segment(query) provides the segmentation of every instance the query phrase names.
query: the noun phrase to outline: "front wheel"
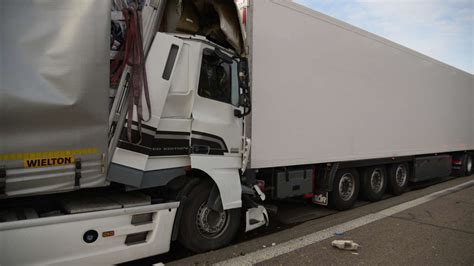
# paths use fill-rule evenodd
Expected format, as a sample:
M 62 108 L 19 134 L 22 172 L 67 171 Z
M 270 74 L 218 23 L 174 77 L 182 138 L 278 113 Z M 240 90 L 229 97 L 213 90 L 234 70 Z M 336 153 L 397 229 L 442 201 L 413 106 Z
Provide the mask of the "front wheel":
M 219 211 L 212 210 L 206 206 L 212 185 L 205 182 L 198 185 L 191 190 L 183 207 L 179 231 L 179 240 L 182 245 L 188 249 L 195 252 L 203 252 L 220 248 L 230 243 L 239 229 L 241 212 L 240 209 L 234 209 Z

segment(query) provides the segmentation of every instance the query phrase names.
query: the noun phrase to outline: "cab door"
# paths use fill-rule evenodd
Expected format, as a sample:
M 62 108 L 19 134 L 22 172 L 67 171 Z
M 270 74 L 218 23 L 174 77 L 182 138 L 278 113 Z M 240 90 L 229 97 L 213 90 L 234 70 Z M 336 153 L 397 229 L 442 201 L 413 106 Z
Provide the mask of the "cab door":
M 240 111 L 239 102 L 238 63 L 230 58 L 225 58 L 226 54 L 220 51 L 216 52 L 214 48 L 202 48 L 198 86 L 194 103 L 192 116 L 191 153 L 196 154 L 221 155 L 236 157 L 240 155 L 242 148 L 243 120 L 235 115 L 236 110 Z

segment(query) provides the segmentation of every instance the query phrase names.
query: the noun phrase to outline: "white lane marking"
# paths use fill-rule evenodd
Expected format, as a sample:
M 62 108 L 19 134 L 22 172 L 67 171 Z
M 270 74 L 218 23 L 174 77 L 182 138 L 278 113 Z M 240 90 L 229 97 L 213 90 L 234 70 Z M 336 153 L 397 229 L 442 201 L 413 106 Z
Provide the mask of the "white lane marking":
M 368 224 L 422 204 L 449 194 L 456 192 L 474 185 L 474 180 L 472 180 L 453 187 L 442 190 L 405 203 L 400 204 L 381 211 L 358 218 L 317 232 L 282 243 L 272 247 L 246 254 L 246 255 L 234 258 L 217 263 L 216 265 L 250 265 L 265 261 L 273 258 L 302 248 L 320 241 L 333 237 L 336 232 L 345 232 Z

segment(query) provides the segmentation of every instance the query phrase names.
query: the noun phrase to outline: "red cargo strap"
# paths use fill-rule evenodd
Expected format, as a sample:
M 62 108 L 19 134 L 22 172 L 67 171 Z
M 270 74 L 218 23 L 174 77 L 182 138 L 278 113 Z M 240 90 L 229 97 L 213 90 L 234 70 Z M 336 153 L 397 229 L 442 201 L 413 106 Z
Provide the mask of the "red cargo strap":
M 123 9 L 122 11 L 126 24 L 126 29 L 125 44 L 122 48 L 123 60 L 119 58 L 114 59 L 111 65 L 112 74 L 110 80 L 111 84 L 118 84 L 126 65 L 130 65 L 131 69 L 130 76 L 128 80 L 128 86 L 129 90 L 128 95 L 127 133 L 128 141 L 132 143 L 132 125 L 134 106 L 137 108 L 137 121 L 140 138 L 137 143 L 140 143 L 142 139 L 142 121 L 149 121 L 151 118 L 151 106 L 145 66 L 145 60 L 142 36 L 142 20 L 141 13 L 135 3 L 133 3 L 128 7 Z M 148 118 L 145 120 L 143 119 L 142 96 L 143 91 L 148 111 Z

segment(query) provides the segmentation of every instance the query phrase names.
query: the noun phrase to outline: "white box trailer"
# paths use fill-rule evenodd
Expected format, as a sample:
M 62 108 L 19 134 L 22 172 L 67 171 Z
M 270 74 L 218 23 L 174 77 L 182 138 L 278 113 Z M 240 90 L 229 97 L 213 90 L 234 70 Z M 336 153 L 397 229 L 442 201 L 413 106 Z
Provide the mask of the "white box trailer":
M 290 1 L 251 1 L 249 29 L 250 43 L 252 107 L 250 136 L 252 140 L 251 159 L 251 168 L 259 168 L 357 160 L 469 150 L 474 149 L 474 91 L 472 75 L 395 43 Z

